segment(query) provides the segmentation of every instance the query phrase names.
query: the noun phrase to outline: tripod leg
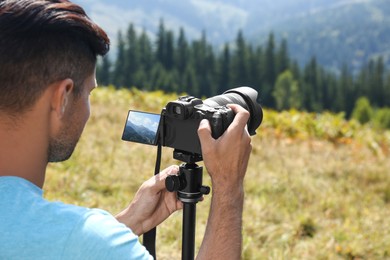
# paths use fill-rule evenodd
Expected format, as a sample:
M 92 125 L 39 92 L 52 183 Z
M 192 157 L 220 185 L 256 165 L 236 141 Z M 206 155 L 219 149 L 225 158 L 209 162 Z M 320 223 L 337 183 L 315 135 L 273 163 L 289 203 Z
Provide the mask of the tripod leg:
M 184 203 L 183 208 L 183 217 L 182 248 L 182 259 L 185 260 L 194 260 L 195 236 L 196 213 L 196 204 L 194 203 Z

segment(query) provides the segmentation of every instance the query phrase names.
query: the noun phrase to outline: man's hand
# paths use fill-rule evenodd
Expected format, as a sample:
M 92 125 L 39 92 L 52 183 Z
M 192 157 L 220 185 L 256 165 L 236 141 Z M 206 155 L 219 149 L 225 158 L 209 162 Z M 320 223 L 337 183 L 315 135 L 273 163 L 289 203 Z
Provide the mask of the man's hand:
M 249 117 L 249 112 L 237 105 L 228 105 L 236 114 L 233 121 L 223 135 L 216 140 L 212 138 L 210 125 L 207 120 L 202 121 L 199 127 L 198 132 L 202 148 L 202 153 L 205 165 L 212 180 L 212 196 L 210 212 L 204 238 L 198 254 L 197 259 L 240 259 L 241 255 L 242 239 L 241 228 L 242 230 L 242 218 L 244 194 L 243 181 L 246 171 L 251 150 L 251 140 L 246 127 Z
M 233 121 L 221 137 L 216 140 L 211 136 L 211 129 L 207 120 L 203 120 L 200 125 L 198 130 L 198 134 L 201 142 L 203 159 L 208 172 L 212 179 L 213 185 L 213 189 L 222 187 L 226 190 L 242 185 L 247 167 L 251 149 L 251 139 L 248 133 L 246 125 L 250 116 L 249 112 L 240 106 L 236 105 L 228 105 L 236 114 Z
M 166 219 L 174 212 L 182 208 L 182 202 L 178 201 L 174 192 L 168 192 L 165 187 L 165 179 L 170 175 L 177 175 L 179 170 L 179 166 L 171 166 L 143 183 L 139 190 L 137 192 L 134 199 L 128 207 L 116 216 L 119 222 L 121 222 L 128 226 L 136 235 L 141 235 L 155 227 Z

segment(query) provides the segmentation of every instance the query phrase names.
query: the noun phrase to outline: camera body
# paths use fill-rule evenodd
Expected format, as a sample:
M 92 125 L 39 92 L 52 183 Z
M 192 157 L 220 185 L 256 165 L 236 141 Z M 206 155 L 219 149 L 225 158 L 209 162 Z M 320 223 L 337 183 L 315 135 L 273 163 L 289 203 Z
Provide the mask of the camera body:
M 122 138 L 122 140 L 154 145 L 159 145 L 170 147 L 175 149 L 175 153 L 186 157 L 189 156 L 195 158 L 197 162 L 202 159 L 202 154 L 200 141 L 198 135 L 198 130 L 201 120 L 206 119 L 210 122 L 212 138 L 216 139 L 220 137 L 234 120 L 235 115 L 234 111 L 227 106 L 227 104 L 235 104 L 239 105 L 248 111 L 250 115 L 249 119 L 247 123 L 247 128 L 250 135 L 256 135 L 256 130 L 261 124 L 263 117 L 263 112 L 261 106 L 257 101 L 258 95 L 257 91 L 249 87 L 244 86 L 228 90 L 220 95 L 209 98 L 203 101 L 192 96 L 183 96 L 174 101 L 169 102 L 162 110 L 161 114 L 154 114 L 131 110 L 129 111 Z M 191 161 L 186 159 L 184 161 Z
M 235 115 L 231 108 L 224 105 L 212 107 L 206 104 L 204 104 L 202 100 L 191 96 L 183 96 L 177 100 L 168 103 L 161 113 L 161 120 L 160 131 L 163 131 L 161 141 L 162 145 L 174 148 L 186 152 L 201 154 L 201 147 L 197 132 L 201 120 L 206 119 L 210 122 L 212 137 L 215 139 L 219 138 L 233 121 Z

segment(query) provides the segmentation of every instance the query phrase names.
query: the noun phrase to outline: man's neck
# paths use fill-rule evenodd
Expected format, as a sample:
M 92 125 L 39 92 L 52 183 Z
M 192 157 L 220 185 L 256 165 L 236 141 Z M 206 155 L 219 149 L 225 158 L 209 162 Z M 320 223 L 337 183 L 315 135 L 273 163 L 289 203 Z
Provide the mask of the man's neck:
M 11 122 L 7 122 L 4 117 L 0 118 L 0 176 L 15 176 L 23 178 L 42 188 L 44 183 L 47 164 L 47 143 L 45 134 L 44 123 L 39 117 L 28 117 L 21 123 L 16 125 L 12 125 Z

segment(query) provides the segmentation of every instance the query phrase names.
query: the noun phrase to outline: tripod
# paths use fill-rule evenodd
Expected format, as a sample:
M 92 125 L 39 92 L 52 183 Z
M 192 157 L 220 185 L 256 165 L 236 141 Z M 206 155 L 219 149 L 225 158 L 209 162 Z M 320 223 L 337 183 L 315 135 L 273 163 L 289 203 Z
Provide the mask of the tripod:
M 190 154 L 178 150 L 174 150 L 174 159 L 186 162 L 179 166 L 179 176 L 173 175 L 166 178 L 166 187 L 168 191 L 172 192 L 176 191 L 178 199 L 183 202 L 183 216 L 182 239 L 182 260 L 190 260 L 194 259 L 195 235 L 196 213 L 196 203 L 201 200 L 202 196 L 210 193 L 210 188 L 206 186 L 202 186 L 202 175 L 203 167 L 197 165 L 196 162 L 201 161 L 202 157 L 196 154 Z

